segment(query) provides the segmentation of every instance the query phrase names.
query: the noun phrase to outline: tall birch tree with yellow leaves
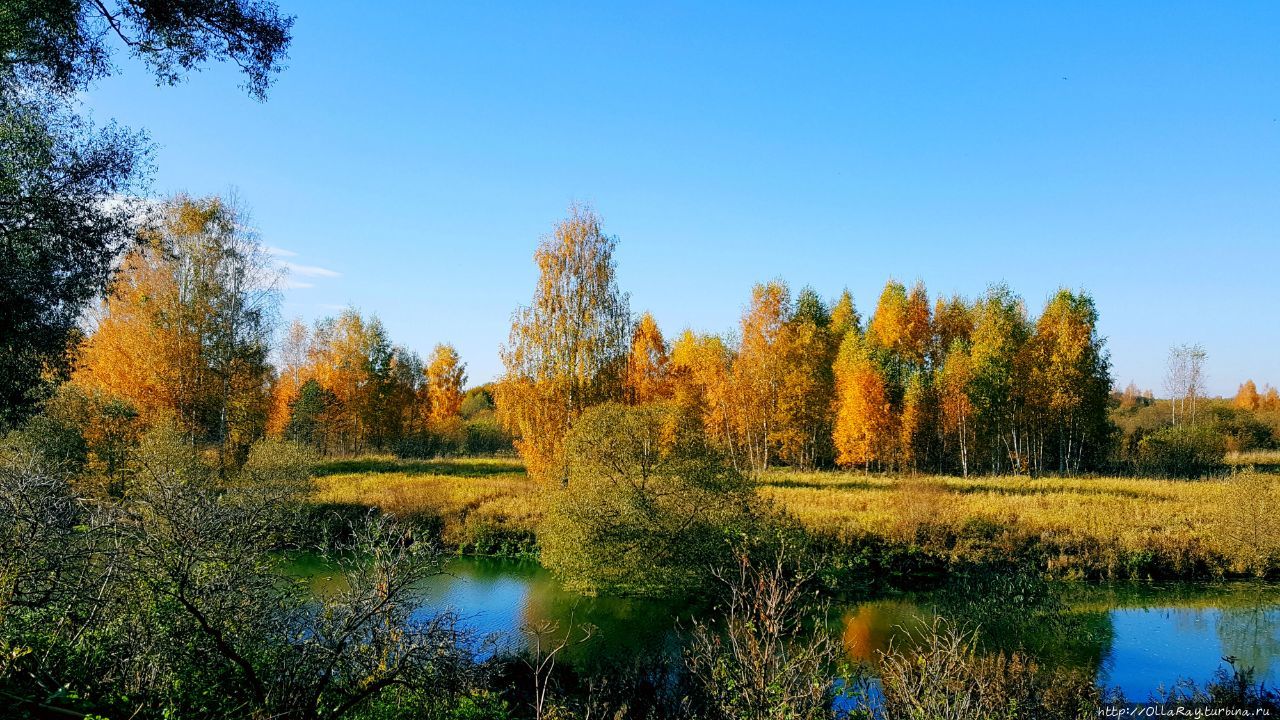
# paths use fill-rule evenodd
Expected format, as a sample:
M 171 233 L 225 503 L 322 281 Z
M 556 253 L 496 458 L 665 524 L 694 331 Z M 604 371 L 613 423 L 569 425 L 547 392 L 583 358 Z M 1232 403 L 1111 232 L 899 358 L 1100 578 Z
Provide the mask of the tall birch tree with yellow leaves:
M 628 296 L 616 284 L 614 255 L 617 239 L 605 233 L 599 216 L 589 207 L 575 205 L 549 236 L 544 237 L 534 255 L 540 273 L 531 303 L 514 312 L 509 338 L 500 353 L 506 373 L 496 387 L 498 414 L 505 427 L 517 437 L 516 445 L 531 475 L 541 480 L 567 477 L 555 468 L 564 437 L 584 408 L 601 402 L 621 399 L 628 345 L 630 316 Z

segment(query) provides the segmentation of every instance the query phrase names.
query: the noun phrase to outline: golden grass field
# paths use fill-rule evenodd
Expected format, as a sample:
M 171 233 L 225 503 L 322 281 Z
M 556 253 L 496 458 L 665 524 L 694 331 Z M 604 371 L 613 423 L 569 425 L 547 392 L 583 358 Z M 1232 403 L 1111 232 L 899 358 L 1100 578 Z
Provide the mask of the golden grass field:
M 511 459 L 473 458 L 450 460 L 399 460 L 388 455 L 330 462 L 321 466 L 314 501 L 323 504 L 368 506 L 402 516 L 427 515 L 441 518 L 443 541 L 460 546 L 474 540 L 478 533 L 492 531 L 532 534 L 540 516 L 538 489 L 528 478 L 521 463 Z
M 1234 466 L 1248 466 L 1252 465 L 1263 466 L 1280 466 L 1280 450 L 1253 450 L 1241 452 L 1237 451 L 1228 452 L 1225 458 L 1226 464 Z
M 1280 546 L 1280 476 L 1246 472 L 1226 478 L 1182 480 L 1125 477 L 1081 478 L 985 477 L 965 479 L 949 477 L 898 478 L 850 473 L 773 471 L 764 476 L 759 492 L 798 519 L 806 528 L 847 540 L 866 535 L 925 543 L 919 528 L 945 529 L 962 536 L 966 527 L 987 526 L 1020 538 L 1006 548 L 1030 542 L 1041 546 L 1048 569 L 1062 575 L 1095 574 L 1110 576 L 1145 575 L 1157 566 L 1164 575 L 1261 574 L 1276 568 Z M 969 551 L 962 539 L 948 538 L 946 550 L 956 555 Z
M 1272 570 L 1280 556 L 1280 475 L 1246 473 L 1227 478 L 1188 481 L 1145 478 L 903 477 L 832 471 L 801 472 L 781 469 L 768 471 L 760 480 L 759 495 L 798 520 L 806 529 L 843 543 L 873 536 L 908 545 L 934 545 L 933 550 L 958 556 L 973 550 L 965 534 L 980 526 L 987 541 L 995 534 L 1002 536 L 994 551 L 1032 542 L 1040 546 L 1049 570 L 1062 574 L 1141 575 L 1145 566 L 1158 566 L 1173 574 L 1246 574 Z M 445 541 L 460 545 L 479 530 L 532 534 L 541 515 L 541 493 L 516 459 L 467 459 L 403 462 L 387 456 L 332 462 L 322 467 L 315 500 L 322 503 L 371 506 L 402 515 L 427 515 L 441 518 Z M 989 542 L 982 551 L 994 552 Z

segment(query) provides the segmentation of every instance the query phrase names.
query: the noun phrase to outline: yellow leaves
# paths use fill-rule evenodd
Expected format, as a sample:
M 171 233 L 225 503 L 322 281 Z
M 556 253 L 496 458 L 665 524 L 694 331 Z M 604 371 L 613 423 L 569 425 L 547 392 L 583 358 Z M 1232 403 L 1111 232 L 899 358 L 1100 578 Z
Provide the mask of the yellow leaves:
M 829 328 L 837 347 L 847 332 L 861 332 L 861 319 L 855 307 L 851 293 L 845 289 L 831 310 Z
M 626 398 L 633 404 L 642 404 L 670 398 L 671 388 L 668 373 L 669 358 L 666 343 L 652 315 L 647 312 L 641 316 L 633 331 L 625 381 Z
M 914 468 L 919 458 L 918 446 L 919 436 L 928 420 L 927 391 L 921 372 L 912 373 L 904 394 L 898 430 L 899 461 L 902 466 Z
M 218 446 L 220 460 L 231 460 L 224 451 L 246 448 L 261 432 L 268 410 L 267 388 L 270 372 L 266 356 L 269 331 L 263 319 L 273 311 L 270 267 L 255 236 L 243 229 L 237 209 L 217 199 L 193 199 L 180 195 L 161 208 L 160 220 L 124 260 L 101 311 L 97 326 L 83 347 L 74 375 L 80 385 L 125 399 L 136 408 L 145 424 L 171 415 L 190 439 Z
M 779 392 L 773 437 L 779 458 L 786 463 L 803 468 L 815 467 L 828 453 L 833 411 L 832 403 L 833 385 L 832 364 L 837 347 L 832 340 L 831 319 L 825 327 L 814 319 L 796 314 L 783 328 L 777 349 L 783 369 L 781 387 Z
M 599 218 L 590 208 L 575 206 L 549 237 L 544 238 L 534 256 L 540 273 L 531 304 L 515 312 L 508 342 L 500 351 L 506 373 L 497 388 L 499 417 L 506 428 L 518 435 L 517 446 L 534 477 L 545 478 L 553 466 L 566 431 L 586 406 L 620 398 L 628 348 L 629 312 L 627 296 L 618 290 L 614 277 L 613 253 L 617 240 L 604 234 Z
M 891 438 L 892 421 L 885 377 L 861 338 L 851 334 L 844 339 L 835 365 L 836 423 L 833 435 L 838 463 L 845 467 L 860 464 L 866 466 L 872 462 L 884 460 L 887 441 Z
M 715 335 L 698 335 L 686 329 L 673 345 L 669 363 L 673 399 L 685 414 L 701 419 L 706 434 L 713 442 L 731 452 L 733 444 L 729 412 L 730 394 L 730 373 L 732 354 L 722 339 Z
M 868 335 L 876 346 L 887 350 L 915 366 L 920 366 L 924 361 L 932 340 L 931 316 L 927 293 L 922 283 L 916 282 L 909 293 L 900 282 L 890 280 L 883 290 L 875 311 L 868 326 Z
M 1234 405 L 1239 408 L 1251 411 L 1259 409 L 1261 402 L 1261 398 L 1258 393 L 1257 388 L 1253 380 L 1249 379 L 1239 386 L 1239 389 L 1234 400 Z
M 463 397 L 463 388 L 466 378 L 465 369 L 455 348 L 448 344 L 438 344 L 435 348 L 425 372 L 427 381 L 430 411 L 429 417 L 432 423 L 440 423 L 459 416 Z
M 741 344 L 732 368 L 732 385 L 731 420 L 752 469 L 759 471 L 768 466 L 771 440 L 770 434 L 785 370 L 780 346 L 786 320 L 790 314 L 791 305 L 789 289 L 782 282 L 771 282 L 753 287 L 752 302 L 741 320 Z

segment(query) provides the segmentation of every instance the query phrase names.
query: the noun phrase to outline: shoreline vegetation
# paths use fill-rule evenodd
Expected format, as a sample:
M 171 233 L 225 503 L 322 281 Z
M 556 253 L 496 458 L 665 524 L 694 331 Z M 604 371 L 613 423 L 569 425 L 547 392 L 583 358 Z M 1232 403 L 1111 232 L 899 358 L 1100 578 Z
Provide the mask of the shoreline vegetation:
M 593 208 L 574 204 L 533 249 L 537 278 L 527 304 L 514 308 L 494 381 L 469 385 L 465 359 L 443 338 L 428 351 L 400 345 L 375 314 L 351 306 L 327 317 L 281 323 L 288 270 L 328 278 L 338 271 L 280 260 L 296 255 L 255 230 L 248 208 L 233 197 L 154 196 L 148 184 L 155 149 L 143 131 L 92 122 L 83 102 L 106 76 L 143 73 L 168 86 L 211 64 L 238 68 L 248 95 L 263 101 L 287 58 L 295 21 L 269 0 L 7 0 L 0 13 L 0 349 L 0 715 L 127 720 L 1081 720 L 1120 700 L 1080 668 L 1068 673 L 1037 653 L 1041 633 L 1078 630 L 1061 610 L 1062 579 L 1272 577 L 1280 567 L 1280 389 L 1246 379 L 1233 399 L 1207 397 L 1207 350 L 1189 342 L 1170 348 L 1162 398 L 1131 383 L 1120 390 L 1089 290 L 1064 286 L 1030 302 L 1001 281 L 968 298 L 890 277 L 875 299 L 768 279 L 751 287 L 737 326 L 726 332 L 660 326 L 617 282 L 617 240 Z M 417 589 L 443 571 L 448 552 L 532 556 L 570 593 L 644 597 L 671 606 L 696 597 L 698 613 L 661 652 L 619 666 L 571 667 L 566 657 L 597 634 L 588 623 L 523 620 L 519 646 L 491 648 L 460 620 L 469 608 L 423 609 Z M 905 646 L 879 650 L 874 673 L 849 666 L 823 617 L 832 599 L 948 583 L 944 601 L 1002 627 L 999 646 L 979 627 L 937 619 Z M 1232 659 L 1202 685 L 1180 683 L 1155 699 L 1280 713 L 1280 696 Z M 280 568 L 285 550 L 313 552 L 333 574 L 332 592 L 315 592 Z M 437 253 L 414 271 L 455 274 L 480 291 L 496 277 L 479 254 L 469 265 Z M 413 316 L 425 325 L 481 306 L 434 291 Z M 991 278 L 1047 269 L 1022 262 L 990 269 Z
M 797 522 L 833 563 L 844 564 L 850 573 L 903 585 L 932 581 L 952 570 L 1023 563 L 1057 579 L 1212 579 L 1274 576 L 1280 568 L 1280 540 L 1276 540 L 1276 521 L 1259 513 L 1246 521 L 1257 528 L 1258 545 L 1232 531 L 1236 526 L 1221 510 L 1243 496 L 1258 506 L 1257 493 L 1274 493 L 1275 478 L 1245 467 L 1229 475 L 1198 480 L 1121 477 L 984 477 L 898 476 L 847 471 L 797 471 L 775 468 L 759 476 L 758 497 Z M 433 531 L 450 550 L 463 554 L 525 556 L 536 555 L 538 525 L 543 515 L 544 493 L 514 457 L 409 460 L 380 455 L 321 462 L 311 502 L 321 511 L 362 512 L 372 509 L 400 516 Z
M 755 286 L 735 334 L 684 333 L 669 343 L 650 314 L 634 315 L 615 278 L 615 242 L 592 209 L 575 206 L 535 250 L 539 278 L 531 302 L 514 313 L 499 380 L 468 389 L 465 364 L 451 344 L 438 344 L 426 359 L 393 341 L 380 320 L 352 308 L 308 326 L 296 320 L 278 338 L 266 251 L 232 203 L 179 196 L 158 207 L 156 223 L 127 249 L 97 308 L 93 330 L 67 348 L 67 366 L 23 390 L 31 402 L 7 407 L 0 461 L 0 659 L 0 690 L 38 715 L 53 708 L 85 717 L 502 720 L 586 720 L 599 717 L 696 720 L 888 720 L 1085 718 L 1116 698 L 1087 672 L 1056 667 L 1038 638 L 1045 628 L 1073 632 L 1059 580 L 1268 578 L 1280 572 L 1280 394 L 1245 382 L 1234 400 L 1204 398 L 1204 349 L 1184 344 L 1169 353 L 1170 400 L 1131 387 L 1116 391 L 1094 301 L 1085 291 L 1058 290 L 1037 316 L 1004 284 L 973 299 L 930 297 L 924 286 L 890 280 L 865 321 L 847 291 L 831 302 L 777 280 Z M 448 553 L 534 557 L 567 592 L 683 603 L 695 597 L 697 614 L 668 651 L 623 667 L 573 667 L 559 660 L 597 630 L 577 622 L 522 625 L 523 646 L 477 658 L 477 639 L 458 621 L 467 608 L 420 612 L 415 588 L 442 571 Z M 936 587 L 954 614 L 1000 625 L 998 636 L 941 617 L 906 645 L 877 651 L 874 672 L 849 666 L 821 617 L 833 600 Z M 1165 699 L 1280 710 L 1280 699 L 1240 666 L 1198 685 L 1180 685 Z M 279 569 L 280 550 L 315 551 L 333 565 L 338 593 L 315 595 Z

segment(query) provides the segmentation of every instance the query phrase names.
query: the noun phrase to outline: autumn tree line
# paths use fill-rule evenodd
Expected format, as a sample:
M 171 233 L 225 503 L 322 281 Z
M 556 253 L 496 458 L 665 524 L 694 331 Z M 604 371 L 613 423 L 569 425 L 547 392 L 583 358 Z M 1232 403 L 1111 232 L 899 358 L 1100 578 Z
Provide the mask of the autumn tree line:
M 266 435 L 299 441 L 331 455 L 387 450 L 410 455 L 500 451 L 507 443 L 492 416 L 492 403 L 483 388 L 467 393 L 465 365 L 452 345 L 438 344 L 427 359 L 393 342 L 381 322 L 351 308 L 309 327 L 295 320 L 284 333 L 273 364 L 272 345 L 280 275 L 253 232 L 246 227 L 243 210 L 219 198 L 178 197 L 154 209 L 137 243 L 124 255 L 111 287 L 93 314 L 92 329 L 75 350 L 69 379 L 48 402 L 54 416 L 81 428 L 91 457 L 110 476 L 121 463 L 117 459 L 144 429 L 165 421 L 175 423 L 192 445 L 208 450 L 224 468 L 242 463 L 254 441 Z
M 736 332 L 725 336 L 686 330 L 669 341 L 648 312 L 632 322 L 628 296 L 616 286 L 614 255 L 617 239 L 605 233 L 599 217 L 588 208 L 576 207 L 534 253 L 540 274 L 532 302 L 515 313 L 509 340 L 501 352 L 507 372 L 496 387 L 499 415 L 517 439 L 517 446 L 534 476 L 552 477 L 567 471 L 558 465 L 563 437 L 586 407 L 609 402 L 673 404 L 682 423 L 691 423 L 741 471 L 758 472 L 777 464 L 807 469 L 832 466 L 930 472 L 1076 472 L 1095 469 L 1105 461 L 1113 431 L 1107 415 L 1111 382 L 1106 344 L 1097 331 L 1097 311 L 1089 295 L 1061 289 L 1036 318 L 1029 316 L 1024 302 L 1004 285 L 994 285 L 979 299 L 930 297 L 923 285 L 889 281 L 865 322 L 848 291 L 829 304 L 808 287 L 795 294 L 779 280 L 755 286 Z

